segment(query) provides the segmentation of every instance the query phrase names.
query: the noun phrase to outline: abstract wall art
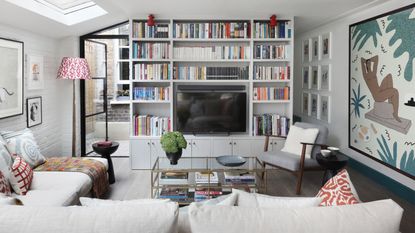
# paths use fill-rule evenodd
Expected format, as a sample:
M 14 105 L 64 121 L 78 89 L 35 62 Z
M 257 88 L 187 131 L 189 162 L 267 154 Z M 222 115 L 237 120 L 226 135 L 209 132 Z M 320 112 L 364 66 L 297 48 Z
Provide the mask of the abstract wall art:
M 349 109 L 349 147 L 373 159 L 410 177 L 415 180 L 415 121 L 415 79 L 414 75 L 415 41 L 415 4 L 350 25 L 349 31 L 349 98 L 350 102 Z

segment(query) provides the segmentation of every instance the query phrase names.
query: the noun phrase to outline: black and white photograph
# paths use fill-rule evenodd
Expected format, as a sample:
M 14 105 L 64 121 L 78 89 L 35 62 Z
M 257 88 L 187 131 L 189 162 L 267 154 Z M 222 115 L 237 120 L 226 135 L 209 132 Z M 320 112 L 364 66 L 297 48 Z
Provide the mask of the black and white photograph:
M 31 98 L 27 98 L 26 102 L 27 110 L 27 126 L 28 128 L 42 124 L 42 97 L 29 97 Z
M 330 96 L 322 95 L 320 95 L 319 98 L 319 105 L 318 103 L 319 109 L 319 119 L 326 122 L 330 122 Z
M 309 62 L 310 60 L 310 39 L 307 39 L 303 41 L 303 62 Z
M 23 114 L 23 42 L 0 38 L 0 107 L 0 118 L 5 118 L 19 115 Z
M 326 33 L 321 36 L 321 43 L 320 47 L 321 51 L 320 53 L 321 55 L 321 59 L 331 59 L 331 42 L 332 44 L 331 37 L 331 33 Z
M 303 100 L 302 103 L 302 111 L 304 115 L 309 115 L 310 113 L 309 108 L 310 110 L 310 103 L 309 98 L 310 100 L 310 94 L 306 92 L 303 92 L 302 99 Z
M 311 71 L 311 89 L 317 90 L 318 88 L 318 66 L 312 66 Z
M 310 87 L 310 68 L 309 66 L 305 66 L 304 68 L 303 66 L 303 89 L 309 89 Z
M 330 81 L 331 77 L 330 72 L 330 65 L 321 65 L 320 68 L 320 76 L 319 80 L 320 84 L 320 90 L 329 91 L 330 89 Z
M 311 41 L 312 41 L 312 61 L 318 61 L 319 59 L 319 37 L 313 37 Z
M 311 101 L 310 101 L 311 106 L 310 113 L 311 111 L 310 115 L 313 117 L 317 118 L 318 112 L 318 95 L 316 94 L 311 94 L 311 99 L 310 97 Z

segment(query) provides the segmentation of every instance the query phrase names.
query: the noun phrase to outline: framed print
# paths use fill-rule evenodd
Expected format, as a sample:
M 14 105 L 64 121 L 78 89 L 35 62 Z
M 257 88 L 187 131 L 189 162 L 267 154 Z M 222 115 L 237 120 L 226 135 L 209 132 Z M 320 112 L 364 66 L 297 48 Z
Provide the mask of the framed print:
M 331 59 L 331 44 L 332 42 L 331 37 L 331 33 L 326 33 L 321 36 L 321 42 L 320 49 L 321 59 Z
M 315 37 L 313 38 L 312 38 L 311 42 L 312 44 L 311 49 L 312 47 L 312 51 L 311 58 L 312 56 L 312 61 L 318 61 L 319 59 L 319 37 Z
M 310 39 L 307 39 L 303 41 L 303 62 L 309 62 L 310 60 Z
M 309 114 L 313 117 L 317 118 L 318 112 L 318 95 L 316 94 L 311 94 L 310 101 L 310 106 L 311 104 L 310 111 L 311 113 Z
M 311 69 L 311 89 L 313 89 L 317 90 L 318 88 L 318 66 L 312 66 Z
M 319 89 L 321 90 L 328 91 L 330 90 L 331 82 L 331 73 L 330 75 L 331 68 L 330 70 L 331 66 L 329 65 L 322 65 L 320 66 L 319 79 Z
M 309 66 L 305 66 L 304 68 L 303 66 L 303 89 L 310 89 L 310 68 Z
M 414 36 L 410 34 L 415 31 L 415 22 L 414 18 L 415 4 L 414 4 L 352 24 L 349 28 L 349 116 L 349 147 L 354 150 L 410 178 L 415 180 L 415 160 L 414 156 L 415 146 L 415 82 L 414 61 L 415 55 Z
M 40 97 L 34 97 L 30 98 L 27 98 L 26 102 L 27 112 L 27 127 L 29 128 L 38 125 L 42 124 L 42 98 Z
M 23 60 L 24 46 L 23 42 L 0 38 L 0 107 L 0 119 L 24 114 L 23 113 L 23 82 L 24 78 L 23 73 L 23 66 L 24 62 Z
M 308 116 L 310 113 L 310 94 L 306 92 L 303 92 L 302 97 L 302 112 L 303 114 Z
M 41 56 L 33 55 L 29 55 L 28 58 L 28 71 L 27 88 L 28 90 L 32 90 L 43 89 L 44 87 L 44 72 L 43 57 Z
M 318 107 L 319 105 L 319 111 L 318 116 L 319 114 L 319 119 L 326 122 L 330 122 L 330 112 L 331 108 L 330 103 L 330 96 L 322 95 L 320 95 L 319 98 L 319 102 Z

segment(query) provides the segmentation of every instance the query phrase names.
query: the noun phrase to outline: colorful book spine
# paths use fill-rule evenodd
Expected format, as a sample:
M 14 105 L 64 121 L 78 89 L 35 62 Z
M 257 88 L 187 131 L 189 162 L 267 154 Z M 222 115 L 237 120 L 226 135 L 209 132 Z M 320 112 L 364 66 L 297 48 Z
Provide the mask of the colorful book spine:
M 253 120 L 253 136 L 270 135 L 283 136 L 287 136 L 289 129 L 289 120 L 287 117 L 281 116 L 277 114 L 266 114 L 262 115 L 254 115 Z
M 250 26 L 248 22 L 209 22 L 207 23 L 175 23 L 173 26 L 173 38 L 181 38 L 186 39 L 190 38 L 199 39 L 216 39 L 239 38 L 250 38 Z
M 167 24 L 159 23 L 153 26 L 148 26 L 147 22 L 134 22 L 133 24 L 133 28 L 132 35 L 133 33 L 133 38 L 169 38 L 169 24 Z
M 256 59 L 290 59 L 291 57 L 291 46 L 289 45 L 275 45 L 259 44 L 255 46 L 254 57 Z
M 202 60 L 217 60 L 224 59 L 222 60 L 243 59 L 250 59 L 250 46 L 242 46 L 232 45 L 230 46 L 204 46 L 182 47 L 175 47 L 173 53 L 174 51 L 174 58 L 177 59 Z
M 254 80 L 289 80 L 290 78 L 290 66 L 281 67 L 259 66 L 255 66 Z
M 249 67 L 215 67 L 197 66 L 193 66 L 175 65 L 173 71 L 175 81 L 176 80 L 249 80 Z
M 134 79 L 137 80 L 170 80 L 171 78 L 170 69 L 170 65 L 169 63 L 157 64 L 137 63 L 139 64 L 134 64 Z
M 133 118 L 134 126 L 133 124 L 134 136 L 160 136 L 166 132 L 172 131 L 171 130 L 171 122 L 169 117 L 163 117 L 144 115 L 134 115 Z
M 169 59 L 170 45 L 169 43 L 149 43 L 145 42 L 145 43 L 138 42 L 134 42 L 133 45 L 132 51 L 132 55 L 133 59 Z
M 253 92 L 253 100 L 289 100 L 290 98 L 290 89 L 289 85 L 284 87 L 254 87 Z
M 255 38 L 278 38 L 287 39 L 292 37 L 292 32 L 293 30 L 291 21 L 278 21 L 276 26 L 272 26 L 267 22 L 256 22 L 255 25 Z
M 136 100 L 151 100 L 158 101 L 163 100 L 168 101 L 170 98 L 170 88 L 168 87 L 134 87 L 133 92 L 133 99 Z

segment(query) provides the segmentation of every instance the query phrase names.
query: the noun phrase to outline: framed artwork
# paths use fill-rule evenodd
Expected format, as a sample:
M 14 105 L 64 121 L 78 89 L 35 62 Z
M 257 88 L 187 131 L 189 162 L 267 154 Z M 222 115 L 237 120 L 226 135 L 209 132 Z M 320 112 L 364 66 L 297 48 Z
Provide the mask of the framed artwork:
M 33 55 L 29 55 L 28 58 L 28 71 L 27 88 L 28 90 L 32 90 L 43 89 L 44 87 L 44 72 L 43 57 L 41 56 Z
M 319 105 L 319 111 L 318 116 L 319 114 L 319 119 L 326 122 L 330 122 L 330 114 L 331 110 L 330 101 L 330 96 L 322 95 L 320 95 L 319 98 L 319 102 L 318 107 Z
M 331 44 L 332 42 L 331 37 L 331 33 L 326 33 L 321 36 L 321 42 L 320 49 L 321 59 L 331 59 Z
M 32 98 L 27 98 L 26 102 L 27 114 L 27 127 L 29 128 L 38 125 L 42 124 L 42 97 L 30 97 Z
M 331 66 L 329 65 L 322 65 L 320 66 L 319 79 L 319 89 L 321 90 L 328 91 L 330 90 L 331 78 L 331 73 L 330 75 L 331 68 L 330 70 Z
M 305 66 L 304 68 L 303 66 L 303 89 L 309 89 L 310 87 L 310 83 L 309 79 L 310 75 L 310 68 L 309 66 Z
M 318 61 L 319 59 L 319 37 L 315 37 L 311 39 L 312 47 L 311 45 L 312 50 L 311 57 L 312 57 L 312 61 Z
M 310 39 L 307 39 L 303 41 L 303 62 L 309 62 L 310 60 Z
M 24 46 L 23 42 L 0 38 L 0 107 L 0 119 L 24 114 L 23 113 L 23 82 L 24 78 L 23 73 L 23 66 L 24 62 L 23 60 Z
M 310 100 L 309 102 L 310 98 L 310 94 L 306 92 L 303 92 L 302 95 L 302 112 L 303 114 L 308 116 L 310 113 Z
M 310 111 L 311 113 L 309 114 L 313 117 L 317 118 L 318 114 L 318 95 L 316 94 L 311 94 L 310 101 L 310 106 L 311 104 Z
M 317 90 L 318 88 L 318 66 L 312 66 L 311 69 L 311 89 L 313 89 Z
M 408 6 L 350 25 L 349 32 L 349 147 L 358 152 L 415 180 L 415 128 L 414 124 L 415 116 L 415 84 L 414 67 L 415 49 L 414 45 L 415 39 L 409 32 L 415 32 L 415 21 L 413 17 L 415 10 L 415 3 Z

